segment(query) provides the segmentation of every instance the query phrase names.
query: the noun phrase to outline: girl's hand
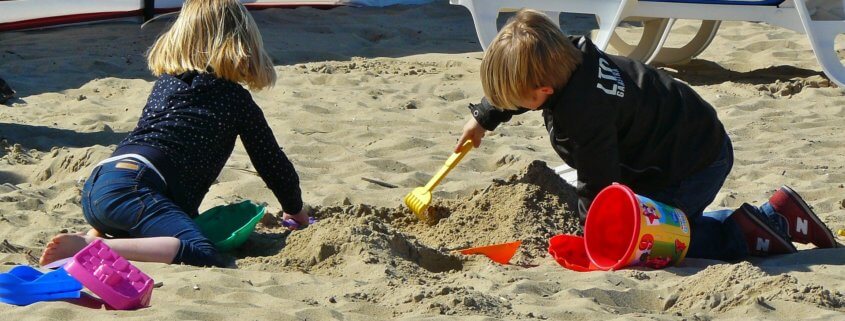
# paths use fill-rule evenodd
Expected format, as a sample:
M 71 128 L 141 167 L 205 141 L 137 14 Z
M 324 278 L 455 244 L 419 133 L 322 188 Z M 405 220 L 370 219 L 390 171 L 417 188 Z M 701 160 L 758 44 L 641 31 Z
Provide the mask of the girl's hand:
M 283 221 L 288 220 L 292 220 L 299 224 L 297 226 L 288 226 L 288 230 L 295 230 L 299 228 L 307 226 L 309 223 L 309 213 L 310 211 L 308 206 L 304 205 L 302 209 L 299 213 L 295 214 L 291 214 L 284 212 L 282 216 Z
M 463 132 L 454 150 L 455 153 L 458 153 L 463 145 L 467 140 L 471 139 L 475 148 L 479 147 L 481 143 L 481 139 L 485 136 L 486 130 L 478 123 L 474 117 L 470 116 L 469 120 L 466 123 L 463 128 Z

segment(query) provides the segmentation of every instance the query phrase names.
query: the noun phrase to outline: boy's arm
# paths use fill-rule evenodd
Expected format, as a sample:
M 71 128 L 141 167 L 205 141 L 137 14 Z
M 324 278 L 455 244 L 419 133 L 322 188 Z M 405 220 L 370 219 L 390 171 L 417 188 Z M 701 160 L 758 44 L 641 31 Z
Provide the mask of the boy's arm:
M 241 123 L 240 137 L 252 163 L 255 167 L 259 175 L 281 204 L 285 213 L 294 214 L 300 213 L 303 207 L 299 179 L 294 167 L 278 144 L 260 108 L 253 103 L 252 106 L 248 106 Z
M 617 134 L 615 128 L 607 123 L 594 121 L 591 125 L 581 126 L 584 130 L 576 141 L 577 146 L 575 164 L 578 174 L 578 181 L 576 191 L 579 198 L 579 213 L 582 220 L 586 219 L 587 211 L 596 195 L 604 188 L 615 182 L 620 182 L 620 169 Z
M 489 131 L 493 130 L 502 123 L 510 120 L 512 116 L 524 113 L 530 110 L 522 108 L 518 110 L 505 110 L 499 109 L 492 105 L 486 98 L 483 98 L 479 104 L 470 104 L 469 108 L 473 116 L 480 125 L 485 129 Z

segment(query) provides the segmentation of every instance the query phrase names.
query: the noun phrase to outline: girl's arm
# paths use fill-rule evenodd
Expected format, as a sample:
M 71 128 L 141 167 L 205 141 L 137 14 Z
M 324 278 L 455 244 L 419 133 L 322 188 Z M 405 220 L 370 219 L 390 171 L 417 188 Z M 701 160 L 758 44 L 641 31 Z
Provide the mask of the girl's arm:
M 296 214 L 302 211 L 303 205 L 299 183 L 299 178 L 294 167 L 278 144 L 260 108 L 253 103 L 245 112 L 241 127 L 240 136 L 252 163 L 263 180 L 272 191 L 281 204 L 285 213 Z M 307 220 L 301 223 L 307 224 Z

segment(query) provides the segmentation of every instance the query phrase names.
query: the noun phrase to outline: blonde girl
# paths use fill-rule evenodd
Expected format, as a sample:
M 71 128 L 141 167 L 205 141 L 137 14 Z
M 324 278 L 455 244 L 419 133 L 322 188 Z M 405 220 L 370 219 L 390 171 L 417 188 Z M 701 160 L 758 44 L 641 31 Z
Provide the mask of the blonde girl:
M 198 215 L 198 207 L 232 152 L 237 138 L 241 140 L 257 171 L 284 208 L 284 217 L 306 226 L 309 216 L 303 208 L 298 176 L 293 166 L 279 146 L 261 110 L 244 87 L 261 89 L 274 85 L 275 75 L 271 59 L 264 50 L 260 33 L 249 12 L 238 0 L 187 0 L 174 24 L 157 39 L 147 54 L 149 69 L 158 77 L 136 127 L 118 146 L 111 157 L 98 164 L 84 185 L 81 202 L 85 219 L 94 228 L 87 234 L 61 234 L 54 237 L 43 253 L 40 263 L 45 264 L 70 256 L 100 236 L 112 248 L 129 260 L 169 263 L 182 263 L 201 266 L 225 266 L 214 246 L 200 231 L 192 218 Z

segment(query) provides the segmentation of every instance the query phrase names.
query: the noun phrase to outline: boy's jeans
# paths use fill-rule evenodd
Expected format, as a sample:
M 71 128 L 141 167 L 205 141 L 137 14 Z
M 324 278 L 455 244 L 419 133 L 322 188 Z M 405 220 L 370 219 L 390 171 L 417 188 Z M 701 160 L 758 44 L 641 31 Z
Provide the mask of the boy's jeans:
M 738 225 L 731 218 L 725 218 L 725 211 L 719 211 L 703 213 L 704 209 L 713 201 L 728 175 L 733 165 L 733 150 L 730 138 L 726 135 L 720 155 L 710 166 L 690 176 L 683 181 L 662 191 L 644 195 L 650 198 L 679 208 L 687 215 L 691 228 L 691 238 L 687 257 L 713 259 L 727 261 L 733 261 L 747 257 L 749 253 L 748 249 Z
M 180 248 L 172 263 L 182 263 L 201 266 L 222 266 L 215 247 L 201 232 L 190 216 L 165 195 L 166 186 L 157 173 L 142 162 L 128 158 L 103 164 L 95 168 L 83 187 L 81 204 L 86 221 L 97 230 L 116 238 L 136 238 L 170 236 L 180 239 Z

